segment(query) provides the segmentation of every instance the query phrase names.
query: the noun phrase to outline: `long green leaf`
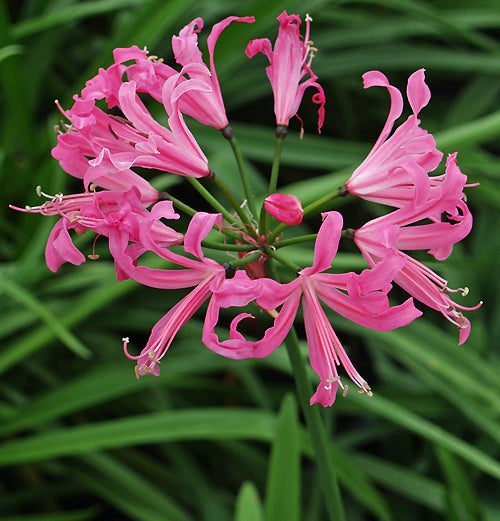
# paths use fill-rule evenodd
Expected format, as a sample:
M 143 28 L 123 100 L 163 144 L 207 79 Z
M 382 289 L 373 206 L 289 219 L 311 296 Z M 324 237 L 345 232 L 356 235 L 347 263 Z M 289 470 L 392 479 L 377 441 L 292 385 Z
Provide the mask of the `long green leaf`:
M 261 502 L 256 487 L 250 482 L 244 482 L 239 490 L 236 502 L 236 509 L 234 521 L 264 521 Z
M 299 434 L 296 403 L 292 395 L 287 395 L 283 401 L 276 425 L 276 431 L 272 446 L 267 483 L 265 503 L 265 517 L 267 521 L 271 521 L 282 517 L 290 521 L 299 521 L 300 517 L 300 455 Z

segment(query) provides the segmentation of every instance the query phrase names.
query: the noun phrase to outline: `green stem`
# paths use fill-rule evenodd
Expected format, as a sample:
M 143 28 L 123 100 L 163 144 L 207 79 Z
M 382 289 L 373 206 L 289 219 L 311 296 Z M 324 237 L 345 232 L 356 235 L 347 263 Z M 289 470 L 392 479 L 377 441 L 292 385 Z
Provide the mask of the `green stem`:
M 238 166 L 240 176 L 244 190 L 247 201 L 248 207 L 252 215 L 256 218 L 257 214 L 255 206 L 254 198 L 253 193 L 251 189 L 247 172 L 244 162 L 243 158 L 236 139 L 233 135 L 229 141 L 236 161 Z
M 257 260 L 262 256 L 262 252 L 258 251 L 258 252 L 253 253 L 239 259 L 229 262 L 228 264 L 234 268 L 241 267 L 251 263 Z
M 224 194 L 225 196 L 231 204 L 243 223 L 248 224 L 247 230 L 250 235 L 255 235 L 253 232 L 254 227 L 249 216 L 243 209 L 236 199 L 232 193 L 221 179 L 216 176 L 214 176 L 213 180 L 218 187 Z
M 224 206 L 220 204 L 218 200 L 196 179 L 191 177 L 185 177 L 195 189 L 215 210 L 223 215 L 227 222 L 231 223 L 235 223 L 236 221 L 232 215 L 226 210 Z
M 310 242 L 316 240 L 318 234 L 306 234 L 308 235 L 303 235 L 296 237 L 294 237 L 287 239 L 274 243 L 274 247 L 278 249 L 284 247 L 292 245 L 299 244 L 305 242 Z
M 275 193 L 277 188 L 277 182 L 278 178 L 281 155 L 283 145 L 284 137 L 276 137 L 275 150 L 272 167 L 268 193 L 271 194 Z
M 255 249 L 255 246 L 247 245 L 240 245 L 217 243 L 207 241 L 203 241 L 203 245 L 209 248 L 225 250 L 234 250 L 251 251 Z M 179 210 L 185 213 L 191 217 L 192 217 L 199 212 L 176 198 L 167 192 L 162 192 L 165 200 L 169 200 L 173 202 L 176 210 Z M 223 228 L 222 233 L 226 236 L 231 238 L 234 240 L 243 240 L 241 236 L 238 232 Z M 219 229 L 216 224 L 213 229 Z M 215 244 L 220 246 L 211 246 Z
M 272 166 L 271 173 L 268 190 L 268 194 L 272 194 L 276 192 L 279 169 L 284 137 L 276 136 L 275 149 Z M 259 233 L 264 236 L 267 232 L 268 226 L 268 215 L 263 206 L 262 206 L 260 214 L 259 225 Z
M 297 390 L 315 455 L 321 484 L 330 521 L 345 521 L 345 514 L 337 478 L 328 448 L 328 442 L 318 407 L 309 405 L 309 398 L 312 394 L 312 387 L 308 377 L 304 360 L 301 354 L 295 329 L 293 327 L 285 340 L 285 343 L 295 379 Z
M 280 233 L 282 233 L 287 227 L 287 225 L 283 223 L 279 223 L 276 227 L 270 234 L 267 238 L 268 243 L 272 243 Z
M 206 240 L 202 240 L 202 246 L 206 248 L 217 250 L 226 251 L 241 251 L 243 252 L 248 251 L 252 251 L 256 250 L 256 246 L 249 244 L 234 244 L 218 242 Z
M 329 193 L 304 207 L 303 211 L 305 216 L 323 207 L 332 200 L 336 198 L 341 196 L 337 190 L 334 192 Z
M 183 212 L 192 217 L 197 213 L 197 211 L 188 205 L 182 202 L 167 192 L 162 192 L 163 197 L 165 200 L 169 200 L 173 202 L 176 210 L 179 210 Z
M 303 268 L 301 267 L 289 260 L 285 257 L 279 254 L 272 248 L 266 248 L 265 252 L 268 256 L 272 258 L 291 269 L 295 274 Z

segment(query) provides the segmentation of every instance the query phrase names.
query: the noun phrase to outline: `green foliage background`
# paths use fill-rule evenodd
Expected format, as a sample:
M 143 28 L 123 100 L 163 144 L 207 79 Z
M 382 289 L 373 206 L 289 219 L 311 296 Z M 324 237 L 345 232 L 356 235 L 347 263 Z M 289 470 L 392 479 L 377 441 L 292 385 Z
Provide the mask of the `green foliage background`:
M 273 39 L 277 30 L 276 16 L 284 9 L 314 18 L 312 38 L 319 50 L 313 66 L 327 93 L 327 123 L 321 136 L 316 136 L 314 107 L 306 100 L 301 109 L 307 135 L 300 142 L 295 122 L 284 146 L 282 188 L 308 202 L 341 184 L 370 148 L 386 118 L 389 103 L 384 89 L 362 90 L 361 73 L 379 68 L 401 89 L 412 71 L 425 66 L 433 98 L 420 117 L 446 153 L 458 150 L 461 168 L 478 187 L 467 190 L 475 219 L 473 232 L 445 263 L 429 263 L 455 286 L 469 285 L 468 306 L 484 299 L 483 308 L 471 314 L 472 334 L 466 345 L 458 348 L 455 328 L 429 310 L 411 326 L 385 334 L 367 331 L 332 316 L 334 326 L 376 394 L 370 399 L 352 391 L 324 413 L 332 459 L 338 473 L 349 521 L 384 520 L 500 521 L 499 477 L 500 409 L 499 306 L 498 291 L 500 136 L 500 6 L 496 0 L 275 1 L 263 0 L 100 0 L 80 2 L 69 0 L 8 2 L 0 2 L 0 222 L 2 238 L 0 242 L 0 520 L 67 521 L 98 519 L 238 521 L 323 520 L 325 515 L 309 440 L 293 397 L 293 381 L 284 349 L 260 361 L 230 361 L 214 354 L 200 344 L 200 320 L 193 320 L 182 330 L 162 365 L 162 376 L 135 381 L 132 364 L 122 355 L 120 339 L 126 333 L 140 346 L 154 324 L 179 297 L 130 283 L 117 283 L 108 256 L 80 267 L 64 266 L 55 276 L 45 267 L 43 251 L 53 220 L 14 212 L 7 205 L 37 204 L 35 185 L 49 192 L 71 192 L 76 186 L 49 155 L 56 138 L 53 129 L 60 117 L 52 101 L 57 97 L 65 107 L 100 66 L 109 66 L 113 47 L 136 44 L 170 60 L 170 36 L 197 15 L 204 17 L 207 28 L 228 14 L 256 15 L 256 24 L 229 27 L 217 45 L 216 63 L 230 119 L 254 177 L 256 191 L 262 186 L 273 151 L 272 95 L 263 70 L 265 59 L 247 60 L 242 53 L 249 39 L 265 36 Z M 230 184 L 236 170 L 227 144 L 214 130 L 191 125 L 214 170 Z M 348 202 L 342 208 L 346 221 L 357 225 L 376 208 Z M 360 257 L 344 249 L 335 262 L 340 269 L 362 269 Z M 164 187 L 180 180 L 164 176 L 157 181 Z M 82 237 L 80 246 L 89 249 L 91 238 Z M 296 250 L 307 261 L 309 250 Z

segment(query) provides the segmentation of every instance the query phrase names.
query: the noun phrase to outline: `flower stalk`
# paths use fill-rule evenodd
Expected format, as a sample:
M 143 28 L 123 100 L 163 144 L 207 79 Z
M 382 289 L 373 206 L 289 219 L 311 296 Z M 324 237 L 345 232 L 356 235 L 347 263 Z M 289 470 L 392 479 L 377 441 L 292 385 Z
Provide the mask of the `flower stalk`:
M 257 217 L 257 212 L 255 204 L 255 199 L 250 183 L 247 170 L 244 161 L 242 154 L 237 141 L 233 133 L 229 140 L 238 168 L 238 170 L 242 184 L 246 198 L 247 205 L 253 218 Z
M 311 391 L 311 386 L 295 329 L 293 327 L 285 340 L 285 344 L 290 362 L 302 411 L 304 415 L 314 452 L 324 499 L 330 521 L 345 521 L 346 519 L 337 476 L 332 463 L 331 455 L 328 449 L 328 442 L 325 429 L 321 418 L 319 408 L 309 406 L 309 398 Z

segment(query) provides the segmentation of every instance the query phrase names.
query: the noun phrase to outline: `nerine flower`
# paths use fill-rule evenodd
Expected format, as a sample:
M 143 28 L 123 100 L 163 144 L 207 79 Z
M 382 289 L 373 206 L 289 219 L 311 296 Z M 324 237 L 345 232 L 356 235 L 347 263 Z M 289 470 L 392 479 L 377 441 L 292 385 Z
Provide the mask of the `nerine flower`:
M 414 200 L 418 203 L 425 200 L 435 185 L 439 185 L 440 177 L 429 177 L 428 173 L 436 169 L 442 158 L 442 154 L 437 148 L 433 136 L 420 127 L 419 113 L 430 101 L 430 91 L 425 82 L 424 68 L 413 73 L 408 80 L 407 95 L 413 114 L 391 134 L 395 121 L 400 117 L 403 107 L 403 99 L 399 90 L 390 84 L 385 75 L 378 71 L 370 71 L 363 75 L 364 87 L 383 86 L 389 91 L 391 104 L 387 120 L 377 140 L 365 160 L 353 173 L 343 189 L 349 193 L 367 200 L 395 207 L 401 207 Z
M 129 340 L 126 336 L 123 340 L 124 352 L 129 359 L 137 360 L 136 373 L 138 377 L 147 374 L 160 375 L 160 361 L 164 357 L 177 333 L 212 294 L 225 278 L 225 268 L 215 261 L 204 256 L 201 246 L 201 242 L 215 225 L 221 225 L 221 214 L 207 214 L 199 211 L 191 220 L 184 238 L 184 251 L 195 258 L 186 257 L 182 255 L 170 253 L 165 248 L 164 257 L 175 261 L 177 265 L 185 269 L 166 270 L 149 268 L 145 266 L 135 266 L 129 257 L 127 264 L 120 264 L 129 276 L 143 284 L 153 287 L 167 289 L 195 286 L 192 290 L 162 317 L 153 328 L 147 343 L 139 355 L 133 356 L 128 353 L 128 346 Z M 235 288 L 236 294 L 241 293 L 243 288 Z
M 59 109 L 70 122 L 58 136 L 58 143 L 51 153 L 70 174 L 103 187 L 110 177 L 117 178 L 130 175 L 133 166 L 160 170 L 191 177 L 203 177 L 210 174 L 207 159 L 185 123 L 179 105 L 188 83 L 191 91 L 208 88 L 192 80 L 184 80 L 184 86 L 178 84 L 178 75 L 172 75 L 161 83 L 161 101 L 168 116 L 168 129 L 154 119 L 138 95 L 138 85 L 134 80 L 118 82 L 115 74 L 100 72 L 97 79 L 83 90 L 82 97 L 75 96 L 73 106 L 68 110 Z M 107 114 L 94 103 L 102 96 L 110 105 L 121 110 L 121 115 Z M 109 81 L 108 90 L 105 82 Z
M 445 173 L 441 183 L 427 200 L 420 204 L 413 203 L 369 222 L 353 232 L 354 241 L 370 266 L 375 266 L 386 258 L 390 253 L 406 261 L 400 270 L 394 276 L 393 280 L 408 293 L 424 304 L 440 312 L 448 320 L 459 328 L 459 344 L 464 343 L 470 334 L 470 323 L 460 310 L 476 310 L 481 304 L 471 308 L 462 306 L 453 301 L 449 295 L 458 291 L 448 288 L 448 282 L 423 264 L 407 254 L 402 250 L 426 250 L 438 260 L 444 260 L 450 255 L 454 244 L 458 242 L 468 235 L 472 227 L 472 216 L 464 200 L 463 190 L 467 177 L 460 171 L 456 161 L 456 154 L 450 154 L 447 160 Z M 442 222 L 441 217 L 444 212 L 447 216 L 448 222 Z M 417 224 L 427 219 L 432 222 L 424 224 Z M 461 290 L 464 296 L 468 292 L 467 288 Z
M 278 35 L 273 48 L 271 42 L 266 38 L 251 40 L 246 49 L 246 55 L 251 59 L 258 53 L 262 53 L 268 58 L 270 65 L 265 69 L 271 85 L 274 97 L 274 109 L 277 126 L 288 126 L 290 119 L 297 114 L 300 105 L 306 89 L 310 87 L 315 88 L 317 92 L 312 97 L 312 101 L 319 106 L 318 111 L 318 132 L 320 132 L 324 121 L 324 115 L 325 97 L 324 92 L 311 68 L 311 64 L 315 50 L 309 38 L 311 18 L 307 15 L 305 19 L 306 31 L 303 40 L 300 33 L 301 18 L 296 14 L 289 15 L 284 10 L 277 18 L 280 24 Z
M 150 212 L 146 209 L 146 205 L 141 199 L 140 193 L 137 188 L 133 187 L 126 192 L 110 191 L 90 191 L 77 194 L 48 196 L 38 189 L 39 194 L 50 198 L 40 206 L 25 207 L 24 209 L 12 207 L 18 210 L 31 213 L 39 213 L 46 216 L 53 216 L 57 215 L 61 217 L 54 226 L 48 238 L 45 253 L 47 266 L 55 273 L 66 261 L 78 266 L 85 261 L 85 256 L 74 244 L 68 231 L 73 230 L 79 235 L 90 229 L 99 236 L 107 237 L 110 241 L 110 250 L 113 243 L 126 237 L 126 241 L 139 243 L 141 239 L 141 227 L 148 223 L 152 240 L 162 248 L 182 243 L 184 235 L 174 230 L 154 217 L 161 207 L 161 218 L 174 220 L 180 216 L 175 212 L 171 201 L 162 201 L 155 204 Z M 90 258 L 96 257 L 93 253 Z
M 198 82 L 190 85 L 199 85 L 198 89 L 190 87 L 189 83 L 185 85 L 185 94 L 182 98 L 180 105 L 182 112 L 190 115 L 202 123 L 220 130 L 229 125 L 214 62 L 214 52 L 216 43 L 223 30 L 234 21 L 252 23 L 256 20 L 253 16 L 245 17 L 231 16 L 214 25 L 207 40 L 209 55 L 209 69 L 203 61 L 202 55 L 198 47 L 198 39 L 197 34 L 203 29 L 203 22 L 202 18 L 196 18 L 182 29 L 177 36 L 172 36 L 172 47 L 176 61 L 182 66 L 181 75 L 185 75 Z
M 297 278 L 288 284 L 281 284 L 271 279 L 250 280 L 242 271 L 239 276 L 247 289 L 238 304 L 233 297 L 234 288 L 228 280 L 215 290 L 207 309 L 202 339 L 206 346 L 218 353 L 231 358 L 240 358 L 266 356 L 282 343 L 293 324 L 301 300 L 304 313 L 304 320 L 311 364 L 320 377 L 321 381 L 310 403 L 320 403 L 325 406 L 333 405 L 338 385 L 342 386 L 336 367 L 342 364 L 348 375 L 362 392 L 371 393 L 370 388 L 354 367 L 331 325 L 322 306 L 321 302 L 343 316 L 363 326 L 382 331 L 393 329 L 409 323 L 422 314 L 413 305 L 412 298 L 400 305 L 390 307 L 387 294 L 391 287 L 391 281 L 405 263 L 403 259 L 390 255 L 374 269 L 366 270 L 360 274 L 351 273 L 337 274 L 325 273 L 336 254 L 342 229 L 342 216 L 337 212 L 326 212 L 316 240 L 313 266 L 301 270 Z M 261 340 L 250 342 L 236 329 L 240 320 L 253 317 L 247 313 L 240 314 L 231 323 L 229 339 L 220 341 L 215 331 L 220 309 L 238 305 L 245 305 L 253 300 L 275 317 L 273 325 L 267 329 Z M 280 312 L 273 311 L 281 306 Z

